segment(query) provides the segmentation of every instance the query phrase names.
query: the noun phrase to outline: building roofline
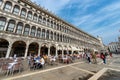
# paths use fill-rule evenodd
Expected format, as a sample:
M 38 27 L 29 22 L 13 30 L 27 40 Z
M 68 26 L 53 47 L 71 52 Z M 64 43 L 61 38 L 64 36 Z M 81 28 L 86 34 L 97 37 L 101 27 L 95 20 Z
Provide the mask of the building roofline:
M 94 39 L 99 40 L 97 38 L 90 34 L 84 31 L 79 28 L 76 27 L 72 24 L 62 19 L 49 11 L 47 9 L 43 8 L 39 5 L 38 5 L 30 0 L 21 0 L 21 1 L 26 3 L 30 5 L 31 5 L 39 10 L 43 11 L 44 13 L 48 14 L 53 17 L 57 19 L 70 26 L 80 31 L 81 32 L 82 32 L 90 36 L 91 37 L 96 38 Z

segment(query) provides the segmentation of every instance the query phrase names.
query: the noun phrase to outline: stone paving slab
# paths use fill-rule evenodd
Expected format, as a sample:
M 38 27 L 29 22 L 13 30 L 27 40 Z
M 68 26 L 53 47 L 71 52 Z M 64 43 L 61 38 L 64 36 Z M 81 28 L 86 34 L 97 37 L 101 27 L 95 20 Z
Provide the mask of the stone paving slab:
M 79 80 L 77 79 L 82 78 L 86 76 L 86 78 L 89 74 L 90 76 L 90 74 L 83 72 L 78 71 L 80 70 L 76 70 L 70 67 L 67 67 L 63 68 L 51 71 L 47 72 L 34 75 L 20 78 L 16 79 L 13 80 Z

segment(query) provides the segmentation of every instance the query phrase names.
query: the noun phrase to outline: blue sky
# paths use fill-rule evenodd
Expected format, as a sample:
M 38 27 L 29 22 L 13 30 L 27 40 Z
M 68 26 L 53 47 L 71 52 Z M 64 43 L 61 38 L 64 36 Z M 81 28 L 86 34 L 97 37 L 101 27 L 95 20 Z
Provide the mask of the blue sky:
M 46 9 L 47 9 L 51 12 L 63 19 L 79 28 L 84 31 L 96 37 L 97 35 L 101 37 L 102 37 L 104 44 L 107 44 L 113 41 L 117 41 L 118 37 L 119 35 L 120 37 L 120 31 L 119 33 L 120 27 L 120 0 L 31 0 L 36 3 L 39 4 Z

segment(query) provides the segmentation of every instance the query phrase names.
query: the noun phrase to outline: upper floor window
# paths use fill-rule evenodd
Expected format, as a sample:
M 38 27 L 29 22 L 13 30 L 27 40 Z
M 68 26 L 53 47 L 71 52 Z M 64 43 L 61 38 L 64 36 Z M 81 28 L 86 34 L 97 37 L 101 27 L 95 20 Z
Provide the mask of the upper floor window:
M 27 17 L 30 21 L 32 18 L 32 13 L 33 12 L 29 11 Z
M 41 37 L 41 30 L 42 29 L 38 28 L 37 33 L 37 37 Z
M 22 8 L 20 16 L 23 17 L 27 16 L 26 15 L 26 9 Z
M 11 20 L 8 22 L 7 31 L 12 32 L 14 31 L 15 23 L 15 21 L 13 20 Z
M 59 34 L 57 34 L 57 41 L 59 41 Z
M 49 39 L 49 31 L 47 29 L 46 38 L 47 39 Z
M 54 40 L 57 40 L 57 37 L 55 32 L 54 35 Z
M 38 21 L 40 24 L 42 22 L 42 18 L 43 17 L 39 16 Z
M 18 15 L 20 10 L 20 7 L 16 5 L 15 5 L 13 10 L 13 14 L 14 14 Z
M 53 40 L 53 32 L 51 32 L 51 40 Z
M 46 24 L 46 18 L 43 18 L 43 24 Z
M 19 22 L 17 26 L 16 33 L 21 34 L 22 34 L 23 24 L 24 23 Z
M 31 34 L 31 36 L 35 36 L 36 30 L 36 28 L 34 27 L 32 27 L 31 32 L 30 36 Z
M 27 24 L 26 23 L 24 31 L 24 35 L 29 35 L 30 26 Z
M 51 26 L 53 29 L 53 21 L 51 21 Z
M 45 29 L 43 29 L 42 32 L 42 38 L 45 38 Z
M 6 18 L 2 17 L 0 17 L 0 30 L 4 30 L 4 29 L 6 22 Z
M 50 26 L 50 22 L 48 18 L 47 21 L 47 25 Z
M 4 9 L 4 10 L 10 12 L 12 8 L 12 3 L 7 1 L 5 4 Z
M 36 21 L 37 21 L 37 14 L 34 14 L 33 20 Z

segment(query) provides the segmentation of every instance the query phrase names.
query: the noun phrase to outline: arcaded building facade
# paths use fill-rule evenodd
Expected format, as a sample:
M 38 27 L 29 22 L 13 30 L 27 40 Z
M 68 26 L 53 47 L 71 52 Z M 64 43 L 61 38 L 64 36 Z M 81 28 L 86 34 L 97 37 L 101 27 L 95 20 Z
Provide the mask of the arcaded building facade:
M 101 46 L 100 40 L 77 28 L 69 23 L 61 19 L 55 15 L 46 10 L 34 3 L 29 0 L 0 0 L 0 58 L 3 57 L 7 58 L 12 56 L 15 54 L 19 57 L 26 57 L 31 54 L 32 55 L 36 54 L 40 55 L 44 54 L 51 55 L 56 55 L 56 56 L 60 54 L 64 55 L 65 54 L 70 54 L 83 52 L 88 49 L 98 50 L 102 47 Z

